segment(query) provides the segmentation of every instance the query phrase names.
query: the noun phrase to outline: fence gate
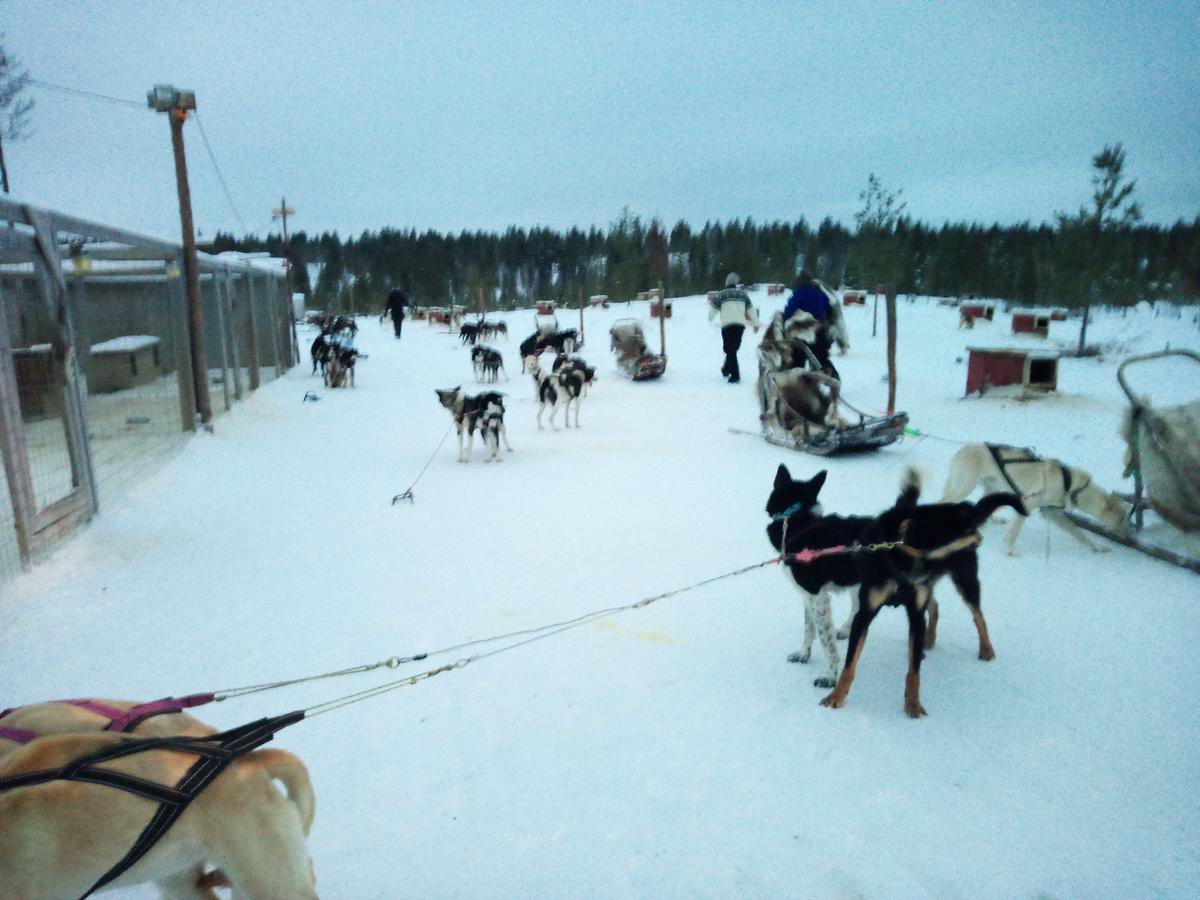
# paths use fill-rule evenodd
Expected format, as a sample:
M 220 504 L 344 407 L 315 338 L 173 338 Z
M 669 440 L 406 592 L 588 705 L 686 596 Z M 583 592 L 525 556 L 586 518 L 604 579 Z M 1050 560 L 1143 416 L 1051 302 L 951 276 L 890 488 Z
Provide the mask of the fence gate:
M 77 355 L 72 310 L 53 228 L 34 210 L 25 207 L 23 215 L 32 232 L 6 228 L 0 240 L 0 260 L 17 268 L 18 273 L 0 278 L 0 421 L 23 422 L 24 428 L 0 428 L 0 446 L 6 491 L 0 491 L 0 500 L 9 500 L 20 560 L 24 566 L 41 557 L 59 537 L 93 515 L 98 505 L 83 412 L 83 376 Z M 48 342 L 13 347 L 14 324 L 21 335 L 34 331 L 49 336 Z

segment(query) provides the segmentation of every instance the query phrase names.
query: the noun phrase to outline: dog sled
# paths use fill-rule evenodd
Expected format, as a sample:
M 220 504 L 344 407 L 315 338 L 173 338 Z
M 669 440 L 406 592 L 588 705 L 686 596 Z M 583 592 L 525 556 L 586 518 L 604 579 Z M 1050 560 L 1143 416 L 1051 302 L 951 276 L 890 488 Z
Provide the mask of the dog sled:
M 1134 478 L 1134 493 L 1122 497 L 1131 503 L 1130 527 L 1127 531 L 1115 532 L 1090 519 L 1067 511 L 1068 516 L 1079 526 L 1117 542 L 1200 573 L 1200 397 L 1178 405 L 1155 408 L 1148 397 L 1135 394 L 1125 373 L 1132 366 L 1156 359 L 1187 358 L 1200 367 L 1200 354 L 1186 350 L 1167 350 L 1128 358 L 1118 369 L 1117 380 L 1131 403 L 1123 430 L 1127 443 L 1125 476 Z M 1181 552 L 1149 538 L 1146 510 L 1152 511 L 1179 534 L 1191 549 Z M 1162 535 L 1172 544 L 1178 543 L 1170 533 Z
M 841 397 L 841 381 L 832 365 L 821 361 L 808 343 L 798 340 L 791 342 L 791 366 L 785 367 L 784 356 L 761 347 L 758 351 L 758 391 L 762 435 L 769 443 L 822 456 L 840 453 L 871 451 L 899 440 L 909 419 L 904 412 L 881 416 L 869 416 L 856 409 Z M 847 420 L 840 412 L 842 406 L 858 416 L 857 421 Z
M 665 373 L 667 359 L 665 354 L 650 353 L 639 320 L 632 318 L 617 319 L 610 329 L 610 348 L 616 355 L 618 366 L 635 381 L 651 380 L 659 377 Z

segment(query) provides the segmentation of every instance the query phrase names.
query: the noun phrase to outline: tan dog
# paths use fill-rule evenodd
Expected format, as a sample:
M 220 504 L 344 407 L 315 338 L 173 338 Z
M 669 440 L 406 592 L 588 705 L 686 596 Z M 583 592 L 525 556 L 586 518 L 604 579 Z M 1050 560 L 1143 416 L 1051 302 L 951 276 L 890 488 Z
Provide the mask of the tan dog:
M 193 801 L 190 808 L 151 851 L 112 885 L 155 881 L 164 895 L 215 900 L 216 896 L 209 887 L 234 887 L 247 883 L 227 870 L 204 871 L 206 862 L 213 865 L 224 865 L 216 855 L 203 852 L 189 862 L 181 860 L 180 853 L 168 854 L 169 862 L 161 862 L 160 849 L 190 840 L 192 808 L 209 809 L 210 799 L 203 807 L 198 804 L 235 772 L 252 774 L 250 779 L 240 774 L 239 781 L 257 784 L 256 791 L 274 809 L 280 796 L 270 783 L 271 779 L 280 779 L 287 788 L 288 797 L 299 811 L 301 828 L 300 847 L 304 847 L 304 837 L 312 826 L 314 803 L 312 788 L 307 771 L 299 759 L 283 750 L 261 750 L 240 758 Z M 5 726 L 48 736 L 62 736 L 100 731 L 109 724 L 108 717 L 67 703 L 49 702 L 22 707 L 7 715 L 2 722 Z M 23 867 L 18 858 L 7 857 L 14 850 L 8 843 L 8 829 L 25 827 L 26 822 L 19 811 L 8 812 L 8 801 L 56 786 L 69 788 L 67 796 L 75 797 L 84 786 L 78 782 L 59 781 L 37 788 L 27 788 L 0 794 L 0 819 L 6 823 L 5 834 L 0 837 L 0 893 L 5 896 L 58 896 L 58 888 L 43 887 L 41 882 L 24 893 L 17 891 L 17 881 L 8 872 L 8 865 L 20 872 Z M 151 803 L 111 787 L 87 785 L 89 806 L 94 805 L 93 793 L 102 811 L 117 806 L 143 809 L 138 814 L 140 823 L 124 847 L 120 847 L 120 839 L 110 839 L 103 849 L 107 863 L 80 889 L 62 887 L 64 896 L 79 896 L 129 850 L 153 808 Z M 159 750 L 128 757 L 123 766 L 113 763 L 109 767 L 124 769 L 133 763 L 132 772 L 172 787 L 197 757 L 177 752 Z M 186 713 L 169 713 L 154 716 L 139 723 L 132 733 L 140 737 L 167 737 L 174 736 L 207 737 L 217 732 L 214 728 Z M 24 745 L 0 737 L 0 776 L 49 767 L 31 761 Z M 61 808 L 58 812 L 79 822 L 93 824 L 106 821 L 109 811 L 82 814 L 73 809 Z M 156 757 L 150 762 L 143 761 L 139 766 L 160 769 L 165 765 L 179 772 L 163 775 L 161 779 L 137 766 L 141 757 Z M 140 705 L 133 701 L 103 700 L 104 706 L 128 710 Z M 241 887 L 246 896 L 284 895 L 283 887 L 270 887 L 265 894 L 248 893 L 251 888 Z M 288 895 L 313 897 L 311 867 L 308 871 L 306 893 Z M 61 742 L 59 738 L 45 737 L 28 748 Z M 94 736 L 108 739 L 109 744 L 121 739 L 119 734 L 107 733 Z M 244 760 L 254 761 L 262 773 L 254 775 L 252 769 L 247 769 Z M 83 846 L 82 842 L 67 838 L 64 847 Z M 110 793 L 128 800 L 123 804 L 106 795 Z M 275 868 L 274 858 L 263 858 L 257 864 L 261 866 L 271 859 L 270 865 Z M 220 815 L 240 817 L 245 815 L 231 810 Z M 281 833 L 287 833 L 290 827 L 285 815 Z M 43 798 L 56 796 L 49 791 L 37 795 Z M 101 823 L 97 829 L 107 835 L 108 828 Z M 285 845 L 290 839 L 284 834 L 279 840 Z M 33 828 L 40 817 L 27 822 Z M 51 871 L 65 867 L 52 865 Z M 40 871 L 45 866 L 35 865 Z
M 311 867 L 303 844 L 314 816 L 315 800 L 306 768 L 298 758 L 284 750 L 266 749 L 238 756 L 195 800 L 146 855 L 108 887 L 153 881 L 166 897 L 217 899 L 210 887 L 227 886 L 246 897 L 315 897 Z M 6 898 L 79 897 L 131 849 L 158 804 L 110 786 L 68 781 L 54 781 L 0 793 L 0 892 Z M 57 767 L 81 755 L 131 738 L 126 735 L 84 732 L 104 728 L 109 722 L 98 713 L 61 703 L 44 703 L 23 707 L 6 717 L 3 724 L 47 735 L 25 746 L 0 739 L 0 777 Z M 197 759 L 194 754 L 153 749 L 100 765 L 173 787 Z M 216 730 L 184 712 L 150 717 L 136 728 L 138 736 L 213 735 Z M 138 704 L 122 701 L 103 701 L 108 705 L 128 709 Z M 271 782 L 278 778 L 288 791 L 286 800 Z M 206 863 L 220 868 L 205 875 Z
M 986 493 L 1008 491 L 1019 493 L 1028 512 L 1038 508 L 1052 522 L 1095 552 L 1107 552 L 1109 548 L 1095 544 L 1062 513 L 1065 508 L 1075 509 L 1095 519 L 1113 531 L 1123 532 L 1126 528 L 1128 504 L 1096 485 L 1086 471 L 1067 465 L 1056 459 L 1038 457 L 1025 448 L 972 443 L 962 447 L 952 458 L 941 502 L 957 502 L 966 498 L 979 483 Z M 1027 517 L 1017 515 L 1004 538 L 1008 555 L 1016 555 L 1015 542 Z
M 43 702 L 20 707 L 0 720 L 0 725 L 32 732 L 41 736 L 103 731 L 110 723 L 110 719 L 97 712 L 62 702 Z M 177 735 L 201 737 L 217 734 L 217 730 L 186 713 L 181 712 L 151 716 L 137 725 L 131 733 L 144 737 L 164 737 Z M 0 736 L 0 760 L 23 745 Z M 134 701 L 98 700 L 103 705 L 127 711 L 139 705 Z

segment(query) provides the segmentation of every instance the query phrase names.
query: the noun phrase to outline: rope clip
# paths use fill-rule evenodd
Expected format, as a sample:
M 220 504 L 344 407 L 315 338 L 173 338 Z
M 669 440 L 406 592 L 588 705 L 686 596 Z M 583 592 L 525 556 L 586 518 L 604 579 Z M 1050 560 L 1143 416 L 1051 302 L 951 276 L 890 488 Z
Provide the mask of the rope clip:
M 407 500 L 411 504 L 415 504 L 415 499 L 411 489 L 411 488 L 400 494 L 394 495 L 391 501 L 392 506 L 396 505 L 398 502 Z

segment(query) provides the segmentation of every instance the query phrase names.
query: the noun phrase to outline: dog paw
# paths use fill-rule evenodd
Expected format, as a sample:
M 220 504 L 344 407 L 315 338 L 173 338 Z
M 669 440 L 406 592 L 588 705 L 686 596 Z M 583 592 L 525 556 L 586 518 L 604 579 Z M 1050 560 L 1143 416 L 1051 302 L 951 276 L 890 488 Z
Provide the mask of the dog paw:
M 990 645 L 981 647 L 978 654 L 978 659 L 985 661 L 990 661 L 995 659 L 995 651 Z
M 832 692 L 820 701 L 820 705 L 831 708 L 840 708 L 844 705 L 845 699 L 843 696 L 838 696 L 837 691 Z
M 829 689 L 834 687 L 836 683 L 836 679 L 831 677 L 822 677 L 814 680 L 813 683 L 815 687 Z
M 927 711 L 919 701 L 911 701 L 905 703 L 904 710 L 906 715 L 911 718 L 919 718 L 927 715 Z
M 788 662 L 806 664 L 810 661 L 810 652 L 794 652 L 787 657 Z
M 849 629 L 842 629 L 837 631 L 836 636 L 837 640 L 847 640 L 849 636 Z

